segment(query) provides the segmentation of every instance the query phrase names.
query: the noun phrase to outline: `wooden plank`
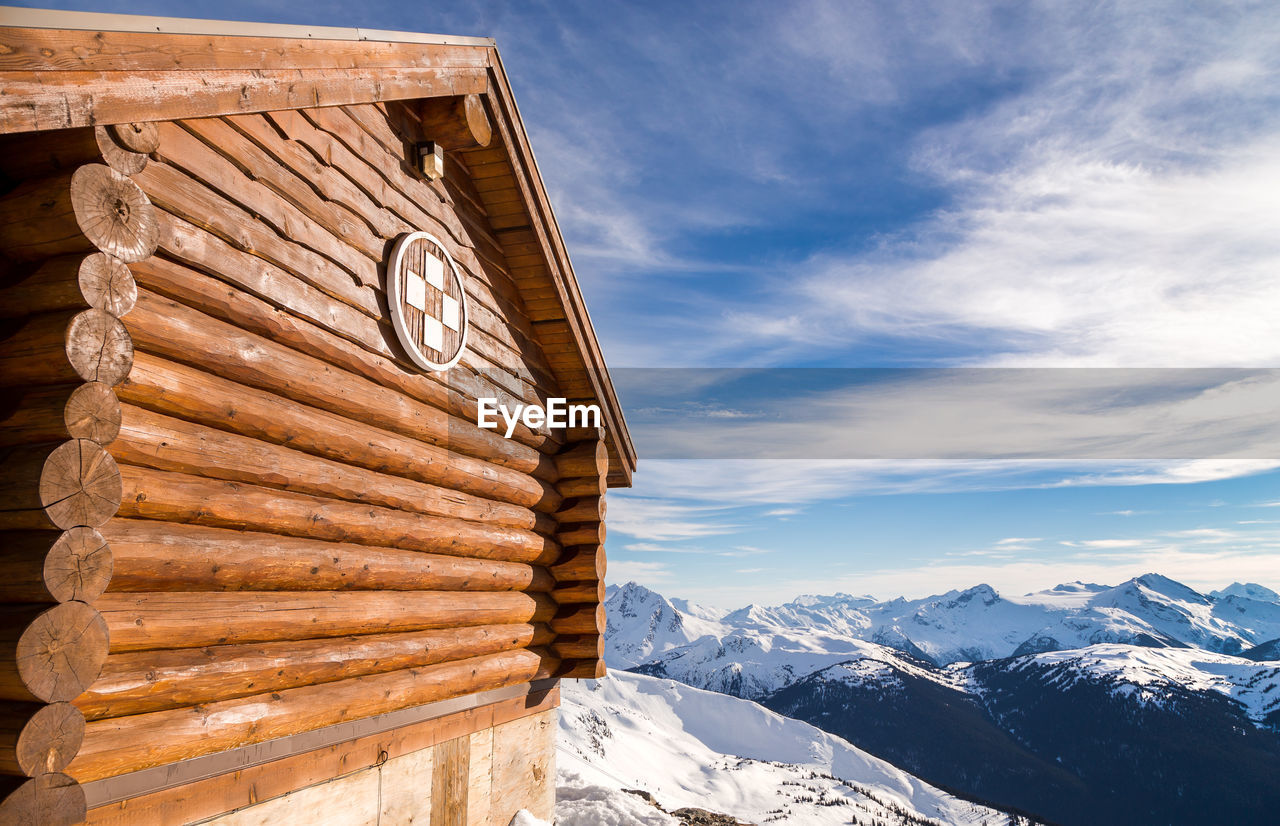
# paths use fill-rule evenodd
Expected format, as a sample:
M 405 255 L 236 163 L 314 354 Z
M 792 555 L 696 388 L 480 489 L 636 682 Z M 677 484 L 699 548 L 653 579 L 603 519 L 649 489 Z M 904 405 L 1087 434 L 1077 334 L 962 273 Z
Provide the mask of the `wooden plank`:
M 430 826 L 469 826 L 468 817 L 470 761 L 471 754 L 470 739 L 472 735 L 467 735 L 437 745 L 433 748 L 431 797 L 432 801 Z
M 490 817 L 491 823 L 509 823 L 520 809 L 527 809 L 536 817 L 550 821 L 553 816 L 555 797 L 554 779 L 555 769 L 556 715 L 555 710 L 548 710 L 495 726 L 493 730 L 493 760 L 491 770 Z
M 376 40 L 346 41 L 303 38 L 188 35 L 170 33 L 42 29 L 0 27 L 0 70 L 99 71 L 153 71 L 268 70 L 414 68 L 484 68 L 488 66 L 491 47 L 485 46 L 385 42 Z
M 352 772 L 383 763 L 388 767 L 398 758 L 430 749 L 433 745 L 493 726 L 496 720 L 504 721 L 553 709 L 559 705 L 559 686 L 540 696 L 522 697 L 484 706 L 257 765 L 89 810 L 87 826 L 143 826 L 195 821 L 263 801 Z
M 468 768 L 466 780 L 467 786 L 467 809 L 465 822 L 467 826 L 490 826 L 491 820 L 490 802 L 493 753 L 493 729 L 483 729 L 470 735 Z
M 0 133 L 71 128 L 107 124 L 161 120 L 358 103 L 379 100 L 486 93 L 488 84 L 487 72 L 477 68 L 437 68 L 257 69 L 244 70 L 162 71 L 0 71 L 0 87 L 5 89 L 6 105 L 0 111 Z
M 379 826 L 381 773 L 374 767 L 287 794 L 269 801 L 248 807 L 205 822 L 202 826 L 276 826 L 287 823 L 308 824 L 324 824 L 328 826 Z

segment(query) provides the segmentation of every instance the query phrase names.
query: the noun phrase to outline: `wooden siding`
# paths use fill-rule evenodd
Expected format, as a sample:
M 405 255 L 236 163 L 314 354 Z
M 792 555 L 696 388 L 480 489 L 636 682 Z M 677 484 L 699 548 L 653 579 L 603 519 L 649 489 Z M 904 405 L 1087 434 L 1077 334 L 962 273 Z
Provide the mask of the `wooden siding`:
M 29 680 L 8 694 L 87 720 L 78 749 L 59 744 L 56 768 L 81 784 L 434 701 L 551 676 L 602 675 L 604 497 L 609 460 L 602 431 L 517 428 L 511 439 L 475 426 L 477 397 L 529 403 L 563 395 L 464 165 L 451 156 L 445 182 L 421 181 L 408 166 L 405 110 L 372 103 L 155 123 L 158 144 L 124 180 L 155 233 L 125 272 L 130 300 L 70 315 L 62 307 L 13 319 L 18 330 L 49 328 L 48 339 L 87 313 L 122 355 L 109 378 L 70 361 L 65 375 L 45 366 L 21 378 L 60 385 L 75 376 L 114 417 L 107 427 L 41 425 L 55 437 L 47 448 L 20 447 L 31 470 L 8 479 L 22 491 L 76 454 L 81 475 L 92 465 L 101 496 L 33 498 L 30 510 L 0 514 L 0 528 L 38 529 L 28 568 L 73 542 L 110 562 L 91 592 L 25 584 L 64 613 L 33 610 L 30 628 L 82 629 L 83 663 L 47 693 Z M 462 272 L 472 330 L 463 360 L 447 374 L 425 374 L 409 363 L 388 323 L 382 260 L 396 237 L 421 228 L 441 239 Z M 35 260 L 9 268 L 10 294 L 28 294 L 49 264 Z M 70 405 L 69 396 L 39 390 L 40 404 Z M 26 413 L 8 432 L 18 444 L 33 418 Z M 53 192 L 68 171 L 55 169 Z M 31 773 L 15 759 L 8 770 Z M 72 140 L 92 153 L 96 142 Z

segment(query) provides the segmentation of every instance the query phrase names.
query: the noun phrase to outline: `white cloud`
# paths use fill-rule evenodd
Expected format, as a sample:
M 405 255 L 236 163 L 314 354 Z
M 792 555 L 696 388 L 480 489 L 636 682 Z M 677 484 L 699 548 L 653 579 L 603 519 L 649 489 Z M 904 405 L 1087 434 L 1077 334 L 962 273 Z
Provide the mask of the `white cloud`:
M 666 500 L 623 494 L 611 500 L 608 525 L 610 534 L 620 533 L 638 539 L 656 542 L 686 540 L 731 533 L 738 529 L 736 524 L 720 522 L 717 516 L 724 510 L 723 506 L 684 504 L 678 496 Z M 637 546 L 644 550 L 657 550 L 659 546 L 651 544 Z

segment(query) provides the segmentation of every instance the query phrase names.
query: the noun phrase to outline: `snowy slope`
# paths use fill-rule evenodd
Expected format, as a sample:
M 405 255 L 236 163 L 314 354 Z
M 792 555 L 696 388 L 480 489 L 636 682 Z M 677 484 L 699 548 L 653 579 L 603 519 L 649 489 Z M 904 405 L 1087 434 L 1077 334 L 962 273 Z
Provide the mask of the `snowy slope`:
M 1164 703 L 1179 689 L 1194 692 L 1211 692 L 1233 699 L 1254 723 L 1260 723 L 1270 714 L 1280 711 L 1280 663 L 1259 662 L 1191 649 L 1158 649 L 1119 645 L 1099 645 L 1080 650 L 1052 652 L 1014 659 L 1007 667 L 1012 670 L 1038 666 L 1047 668 L 1046 676 L 1040 679 L 1043 684 L 1060 688 L 1082 680 L 1109 682 L 1113 694 L 1131 697 L 1143 703 Z
M 1008 824 L 1008 816 L 955 798 L 813 726 L 775 714 L 754 703 L 643 675 L 615 672 L 603 680 L 568 682 L 563 688 L 559 752 L 562 792 L 557 812 L 563 823 L 611 822 L 573 820 L 584 796 L 595 797 L 602 811 L 608 804 L 607 790 L 638 789 L 650 792 L 668 811 L 689 805 L 726 814 L 754 823 L 847 824 L 855 814 L 860 822 L 909 823 L 911 817 L 945 824 Z M 658 819 L 612 821 L 617 823 L 670 822 Z

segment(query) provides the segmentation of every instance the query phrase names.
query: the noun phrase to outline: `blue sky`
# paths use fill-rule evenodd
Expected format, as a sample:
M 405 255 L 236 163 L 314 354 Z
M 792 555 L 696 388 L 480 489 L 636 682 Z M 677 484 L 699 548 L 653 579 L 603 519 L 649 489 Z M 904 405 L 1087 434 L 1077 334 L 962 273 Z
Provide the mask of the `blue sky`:
M 610 580 L 635 579 L 675 595 L 728 606 L 815 591 L 917 596 L 984 581 L 1015 593 L 1076 579 L 1113 582 L 1153 569 L 1205 589 L 1247 579 L 1280 589 L 1280 465 L 1266 432 L 1276 383 L 1263 371 L 1250 382 L 1222 380 L 1137 411 L 1101 379 L 1089 380 L 1088 404 L 1113 413 L 1143 447 L 1130 462 L 1069 455 L 1082 418 L 1029 393 L 996 393 L 991 404 L 939 405 L 938 421 L 965 416 L 1044 436 L 1045 449 L 1016 462 L 975 459 L 933 445 L 912 459 L 828 460 L 809 448 L 791 459 L 730 458 L 733 442 L 795 435 L 731 413 L 751 406 L 719 407 L 688 371 L 666 401 L 654 401 L 645 368 L 1061 367 L 1106 368 L 1280 367 L 1280 16 L 1269 3 L 558 2 L 370 3 L 48 3 L 61 8 L 488 35 L 497 38 L 606 355 L 618 374 L 624 404 L 699 412 L 717 426 L 719 452 L 684 461 L 643 459 L 671 453 L 660 418 L 637 432 L 642 459 L 633 490 L 610 496 Z M 839 430 L 849 419 L 836 388 L 820 382 L 805 388 L 815 431 Z M 1213 411 L 1251 412 L 1251 428 L 1222 426 Z M 875 421 L 894 421 L 894 405 L 857 406 Z M 1175 431 L 1186 450 L 1147 447 Z M 758 407 L 785 411 L 785 400 L 762 398 Z M 928 418 L 916 415 L 911 433 L 928 434 Z

